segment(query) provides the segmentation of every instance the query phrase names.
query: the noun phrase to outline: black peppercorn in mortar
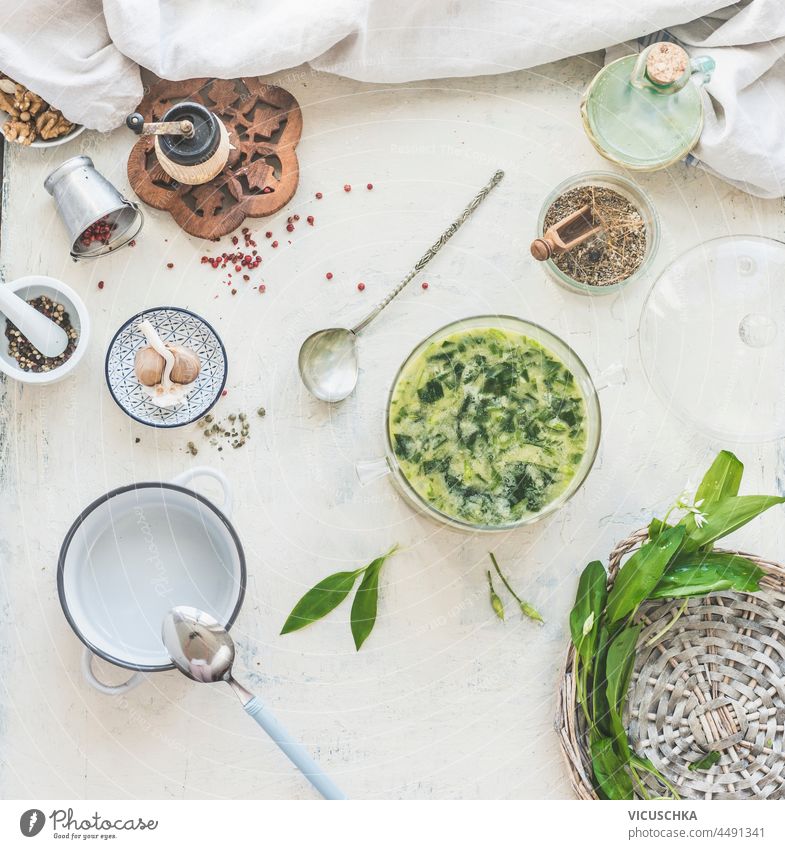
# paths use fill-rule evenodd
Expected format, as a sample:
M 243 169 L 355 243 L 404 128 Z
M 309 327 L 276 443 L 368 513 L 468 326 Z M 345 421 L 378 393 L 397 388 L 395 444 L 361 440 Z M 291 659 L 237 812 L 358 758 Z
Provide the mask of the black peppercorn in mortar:
M 66 362 L 74 352 L 78 341 L 78 333 L 71 323 L 70 318 L 63 305 L 55 302 L 43 295 L 27 301 L 30 305 L 60 326 L 66 333 L 68 337 L 68 343 L 64 352 L 57 357 L 46 357 L 38 351 L 10 320 L 6 319 L 5 335 L 9 345 L 9 354 L 15 359 L 22 370 L 37 373 L 51 371 Z

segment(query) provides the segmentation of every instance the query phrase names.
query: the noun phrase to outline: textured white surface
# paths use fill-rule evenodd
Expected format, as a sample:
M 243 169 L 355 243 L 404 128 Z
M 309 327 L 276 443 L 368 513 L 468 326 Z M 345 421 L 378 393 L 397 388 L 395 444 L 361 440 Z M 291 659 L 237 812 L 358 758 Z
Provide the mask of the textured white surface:
M 6 281 L 31 272 L 60 277 L 83 294 L 95 324 L 92 348 L 72 379 L 40 390 L 6 382 L 2 404 L 2 567 L 0 579 L 0 796 L 47 798 L 312 797 L 312 791 L 242 712 L 228 688 L 195 686 L 174 672 L 158 673 L 123 699 L 91 692 L 79 675 L 80 646 L 56 600 L 55 566 L 61 539 L 78 511 L 103 492 L 134 480 L 169 479 L 193 464 L 219 465 L 236 487 L 234 519 L 250 562 L 248 595 L 234 634 L 239 644 L 237 672 L 319 756 L 352 797 L 474 798 L 564 797 L 570 795 L 552 724 L 568 612 L 579 571 L 589 559 L 606 557 L 613 543 L 646 521 L 705 467 L 718 446 L 682 430 L 652 396 L 639 366 L 636 330 L 648 282 L 612 297 L 588 300 L 557 288 L 527 254 L 539 207 L 551 187 L 574 172 L 605 166 L 581 132 L 577 100 L 595 67 L 583 57 L 528 72 L 404 86 L 372 86 L 298 70 L 273 80 L 293 90 L 304 109 L 300 191 L 275 219 L 248 222 L 262 247 L 264 296 L 240 283 L 235 297 L 198 258 L 212 247 L 182 234 L 167 214 L 150 210 L 137 246 L 91 264 L 74 264 L 42 178 L 61 160 L 84 149 L 108 177 L 127 190 L 124 161 L 132 140 L 128 133 L 90 134 L 55 152 L 12 149 L 7 153 L 2 233 L 2 272 Z M 431 525 L 401 502 L 387 480 L 360 490 L 352 463 L 381 454 L 385 395 L 400 361 L 423 336 L 455 317 L 504 311 L 535 320 L 566 338 L 595 374 L 618 360 L 629 369 L 628 384 L 603 391 L 604 437 L 597 465 L 579 495 L 551 520 L 505 536 L 474 538 Z M 229 348 L 229 392 L 217 412 L 267 408 L 266 419 L 252 418 L 251 442 L 238 452 L 204 447 L 195 459 L 184 450 L 196 427 L 161 433 L 131 422 L 111 401 L 103 379 L 103 352 L 116 327 L 141 308 L 164 304 L 189 307 L 212 322 Z M 320 326 L 354 321 L 404 273 L 498 166 L 507 178 L 428 269 L 429 291 L 413 283 L 362 338 L 360 388 L 341 406 L 327 407 L 305 396 L 296 373 L 296 352 L 303 337 Z M 640 176 L 663 217 L 663 239 L 655 270 L 696 241 L 739 231 L 783 237 L 783 203 L 754 199 L 681 164 L 664 173 Z M 397 541 L 405 548 L 383 571 L 379 622 L 360 654 L 354 653 L 345 608 L 307 630 L 280 638 L 279 627 L 299 594 L 327 573 L 365 562 Z M 541 609 L 548 623 L 541 629 L 508 610 L 508 622 L 498 623 L 488 607 L 485 571 L 491 546 L 522 595 Z M 783 477 L 777 445 L 739 447 L 748 470 L 746 491 L 774 491 Z M 772 510 L 740 540 L 761 554 L 782 559 L 783 515 Z M 288 246 L 284 219 L 297 211 L 303 217 Z M 264 243 L 267 228 L 282 242 L 276 252 Z

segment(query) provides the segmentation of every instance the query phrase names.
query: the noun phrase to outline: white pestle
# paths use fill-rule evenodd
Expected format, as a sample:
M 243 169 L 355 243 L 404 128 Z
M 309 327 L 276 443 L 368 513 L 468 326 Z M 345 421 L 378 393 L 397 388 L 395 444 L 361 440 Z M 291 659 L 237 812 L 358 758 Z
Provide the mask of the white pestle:
M 53 358 L 63 354 L 68 344 L 68 337 L 64 329 L 30 305 L 25 299 L 12 292 L 5 285 L 0 285 L 0 310 L 17 328 L 37 350 L 47 358 Z

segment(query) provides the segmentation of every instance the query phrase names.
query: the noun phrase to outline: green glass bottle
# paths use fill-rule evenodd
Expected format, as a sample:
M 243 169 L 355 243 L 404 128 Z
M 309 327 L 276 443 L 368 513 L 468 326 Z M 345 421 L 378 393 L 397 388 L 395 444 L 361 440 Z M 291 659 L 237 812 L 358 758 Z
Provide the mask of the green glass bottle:
M 698 141 L 703 125 L 703 108 L 699 86 L 709 81 L 715 62 L 709 57 L 697 57 L 691 61 L 681 46 L 667 42 L 658 42 L 645 49 L 640 54 L 624 57 L 603 68 L 594 78 L 581 101 L 581 112 L 586 133 L 598 151 L 606 158 L 632 170 L 651 171 L 664 168 L 685 157 Z

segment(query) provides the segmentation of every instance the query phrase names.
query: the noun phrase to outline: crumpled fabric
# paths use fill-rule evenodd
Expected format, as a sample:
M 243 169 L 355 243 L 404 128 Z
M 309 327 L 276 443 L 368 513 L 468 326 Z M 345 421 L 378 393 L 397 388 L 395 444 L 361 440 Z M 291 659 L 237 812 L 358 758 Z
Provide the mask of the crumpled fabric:
M 484 0 L 203 0 L 28 0 L 0 14 L 0 68 L 60 108 L 69 119 L 103 131 L 120 125 L 142 97 L 139 65 L 164 78 L 177 80 L 204 76 L 231 77 L 269 74 L 306 63 L 318 70 L 369 82 L 394 83 L 422 79 L 493 74 L 535 66 L 572 55 L 611 47 L 666 28 L 693 55 L 710 54 L 718 66 L 704 93 L 706 120 L 701 140 L 691 155 L 706 169 L 749 192 L 769 198 L 785 195 L 785 62 L 785 9 L 782 0 L 750 0 L 727 7 L 721 0 L 648 0 L 645 4 L 618 0 L 562 0 L 552 3 L 524 0 L 490 3 Z

